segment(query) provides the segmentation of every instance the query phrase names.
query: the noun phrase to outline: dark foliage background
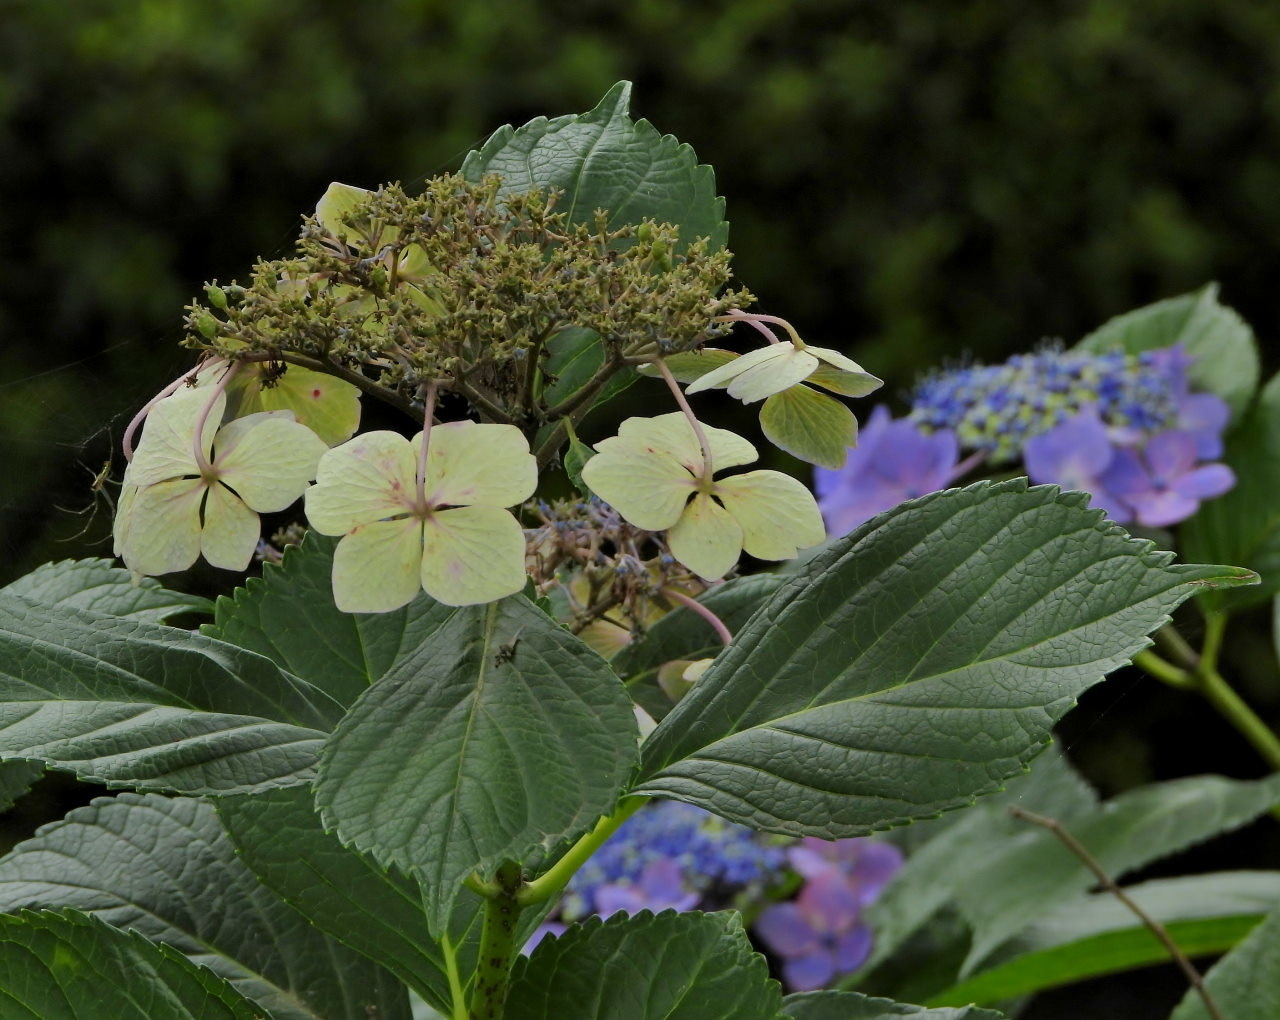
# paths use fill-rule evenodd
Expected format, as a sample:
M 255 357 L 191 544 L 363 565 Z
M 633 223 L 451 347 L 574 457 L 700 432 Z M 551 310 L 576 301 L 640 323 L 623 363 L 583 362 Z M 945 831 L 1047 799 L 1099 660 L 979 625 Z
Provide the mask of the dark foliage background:
M 750 0 L 578 2 L 262 0 L 0 0 L 0 551 L 5 581 L 50 558 L 103 553 L 109 515 L 71 514 L 92 505 L 90 484 L 135 408 L 190 360 L 178 347 L 182 306 L 205 279 L 244 277 L 256 256 L 287 252 L 299 219 L 333 179 L 368 187 L 456 168 L 464 152 L 500 123 L 587 109 L 618 78 L 636 82 L 635 113 L 694 145 L 727 194 L 738 275 L 768 310 L 792 318 L 810 338 L 847 350 L 902 394 L 919 371 L 954 358 L 1000 359 L 1049 335 L 1073 340 L 1114 313 L 1218 279 L 1225 299 L 1254 324 L 1271 370 L 1277 318 L 1273 284 L 1280 258 L 1280 6 L 1244 0 L 1052 0 L 1022 5 L 994 0 Z M 1127 675 L 1097 691 L 1070 719 L 1063 737 L 1089 774 L 1110 793 L 1146 780 L 1207 770 L 1257 774 L 1251 754 L 1195 701 Z M 1277 717 L 1280 688 L 1266 618 L 1232 642 L 1235 674 L 1248 698 Z M 1232 839 L 1200 866 L 1275 865 L 1275 832 L 1262 828 Z M 190 581 L 205 588 L 228 582 L 206 574 Z

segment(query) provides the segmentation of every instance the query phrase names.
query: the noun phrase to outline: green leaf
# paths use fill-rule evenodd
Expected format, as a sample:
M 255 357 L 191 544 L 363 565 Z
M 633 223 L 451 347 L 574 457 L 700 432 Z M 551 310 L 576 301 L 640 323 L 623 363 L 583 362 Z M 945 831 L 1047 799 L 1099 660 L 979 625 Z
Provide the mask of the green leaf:
M 20 596 L 0 594 L 0 757 L 34 759 L 88 781 L 191 793 L 231 793 L 301 782 L 310 774 L 323 736 L 341 714 L 341 707 L 321 692 L 279 670 L 270 660 L 227 644 L 175 628 L 31 602 Z
M 564 456 L 564 463 L 565 469 L 571 481 L 577 490 L 585 497 L 590 497 L 591 493 L 589 488 L 582 479 L 582 469 L 595 454 L 593 449 L 571 434 L 568 448 Z
M 1029 774 L 1012 778 L 1004 791 L 983 800 L 968 810 L 912 825 L 903 835 L 914 838 L 917 849 L 910 850 L 904 866 L 866 913 L 867 922 L 876 935 L 871 955 L 859 976 L 864 976 L 953 901 L 990 854 L 999 851 L 1010 838 L 1025 835 L 1027 823 L 1014 818 L 1007 810 L 1010 804 L 1026 803 L 1067 823 L 1095 809 L 1096 795 L 1054 746 L 1033 761 Z
M 995 792 L 1045 746 L 1051 727 L 1081 693 L 1131 658 L 1177 606 L 1201 585 L 1250 583 L 1254 576 L 1238 568 L 1178 565 L 1148 542 L 1135 540 L 1084 504 L 1088 497 L 1016 479 L 996 484 L 983 482 L 910 501 L 836 542 L 779 590 L 646 741 L 639 793 L 683 800 L 759 829 L 832 838 L 856 836 L 968 804 L 974 797 Z
M 737 913 L 664 912 L 657 915 L 644 911 L 634 916 L 617 914 L 602 923 L 597 917 L 569 928 L 562 936 L 543 938 L 528 959 L 518 959 L 513 967 L 505 1020 L 557 1020 L 568 1016 L 578 1020 L 777 1020 L 782 998 L 777 983 L 769 978 L 764 958 L 753 951 Z
M 921 1020 L 1003 1020 L 1004 1015 L 995 1011 L 968 1006 L 957 1009 L 949 1008 L 929 1008 L 870 997 L 854 992 L 830 991 L 816 991 L 789 995 L 783 1001 L 782 1015 L 797 1020 L 890 1020 L 897 1017 L 915 1017 Z
M 1230 405 L 1234 417 L 1238 417 L 1249 403 L 1258 384 L 1260 368 L 1257 346 L 1252 330 L 1236 312 L 1218 302 L 1218 284 L 1209 284 L 1195 292 L 1157 302 L 1115 317 L 1080 341 L 1079 348 L 1097 353 L 1118 349 L 1133 353 L 1180 344 L 1195 360 L 1188 372 L 1193 387 L 1218 394 Z
M 1264 602 L 1280 591 L 1280 500 L 1276 499 L 1275 479 L 1280 476 L 1280 374 L 1269 380 L 1239 426 L 1227 438 L 1224 459 L 1236 473 L 1236 486 L 1223 496 L 1204 502 L 1196 514 L 1180 527 L 1180 542 L 1187 556 L 1197 557 L 1205 555 L 1225 557 L 1222 561 L 1249 567 L 1259 573 L 1263 582 L 1258 587 L 1238 592 L 1205 595 L 1208 604 L 1240 606 Z
M 624 680 L 632 698 L 656 719 L 662 719 L 672 708 L 671 699 L 657 686 L 657 674 L 663 663 L 677 659 L 693 660 L 714 657 L 725 647 L 708 622 L 689 609 L 678 607 L 660 619 L 641 637 L 623 647 L 611 660 L 611 666 Z M 785 578 L 770 573 L 738 578 L 713 587 L 698 597 L 698 601 L 714 612 L 734 634 L 766 600 L 783 585 Z
M 605 348 L 600 336 L 593 331 L 585 328 L 573 327 L 559 332 L 547 342 L 542 370 L 550 382 L 544 393 L 544 403 L 552 407 L 572 397 L 587 385 L 604 364 Z M 602 405 L 630 387 L 638 378 L 634 369 L 620 368 L 608 380 L 591 401 L 592 408 Z
M 579 115 L 536 118 L 517 130 L 508 125 L 498 130 L 479 149 L 467 154 L 459 173 L 473 183 L 490 173 L 502 175 L 502 194 L 524 193 L 536 188 L 556 188 L 565 192 L 555 207 L 573 223 L 592 223 L 596 209 L 607 210 L 610 230 L 625 224 L 638 224 L 645 218 L 676 224 L 680 229 L 682 247 L 698 237 L 709 237 L 713 251 L 725 246 L 729 227 L 724 218 L 724 200 L 716 196 L 713 168 L 699 164 L 691 147 L 661 133 L 645 120 L 633 121 L 629 115 L 631 83 L 616 83 L 592 111 Z
M 702 376 L 737 359 L 740 355 L 734 352 L 720 349 L 704 347 L 698 350 L 673 354 L 663 359 L 672 376 L 679 382 L 687 384 L 695 381 Z M 661 378 L 661 373 L 656 364 L 645 364 L 637 367 L 637 371 L 642 375 L 652 378 Z
M 774 445 L 802 460 L 831 469 L 844 467 L 849 447 L 856 445 L 858 431 L 856 419 L 848 407 L 836 400 L 804 385 L 795 385 L 766 399 L 760 411 L 760 425 L 765 435 Z
M 1205 977 L 1205 983 L 1221 1014 L 1230 1020 L 1272 1020 L 1280 1015 L 1280 983 L 1276 980 L 1280 971 L 1280 909 L 1276 909 L 1238 945 L 1212 968 Z M 1208 1020 L 1210 1014 L 1199 994 L 1191 988 L 1171 1015 L 1170 1020 Z
M 1067 903 L 1027 929 L 1001 956 L 1008 959 L 933 997 L 932 1004 L 1000 1002 L 1088 978 L 1168 961 L 1168 950 L 1136 916 L 1110 893 L 1098 893 Z M 1280 872 L 1234 872 L 1157 880 L 1126 888 L 1125 893 L 1166 929 L 1182 951 L 1190 957 L 1223 954 L 1250 932 L 1268 911 L 1280 903 Z
M 315 795 L 326 822 L 344 842 L 416 877 L 422 885 L 431 932 L 442 932 L 462 880 L 475 869 L 488 878 L 503 860 L 522 860 L 536 848 L 545 849 L 586 828 L 611 809 L 636 760 L 638 734 L 630 700 L 605 661 L 520 595 L 487 605 L 462 608 L 360 698 L 325 746 Z
M 281 565 L 264 564 L 262 578 L 251 578 L 231 596 L 217 599 L 214 623 L 203 626 L 202 633 L 268 657 L 284 669 L 312 684 L 346 707 L 408 651 L 414 649 L 449 616 L 450 610 L 421 592 L 408 606 L 388 613 L 354 614 L 339 611 L 334 604 L 331 585 L 331 571 L 337 540 L 310 530 L 300 545 L 286 548 Z
M 134 579 L 129 571 L 115 566 L 113 561 L 104 559 L 84 559 L 44 564 L 31 573 L 0 589 L 3 593 L 23 596 L 35 602 L 87 610 L 107 615 L 160 623 L 172 617 L 190 613 L 211 613 L 213 606 L 208 599 L 166 589 L 154 578 L 146 577 Z
M 179 953 L 150 943 L 140 935 L 118 930 L 93 917 L 73 913 L 25 912 L 18 916 L 0 916 L 0 1005 L 7 1020 L 79 1020 L 96 1017 L 118 1020 L 261 1020 L 264 1011 L 211 972 L 196 966 Z
M 31 787 L 45 773 L 42 763 L 18 760 L 0 762 L 0 812 L 8 811 Z
M 263 883 L 324 932 L 385 967 L 437 1008 L 450 1012 L 450 996 L 444 951 L 428 932 L 418 884 L 344 847 L 334 835 L 324 832 L 308 789 L 292 788 L 251 796 L 220 799 L 215 807 L 243 861 Z M 461 949 L 456 960 L 463 979 L 474 969 L 479 933 L 480 899 L 465 889 L 459 896 L 449 928 L 450 942 Z M 529 911 L 520 918 L 535 925 L 542 915 Z
M 320 933 L 303 917 L 265 887 L 241 861 L 208 801 L 124 793 L 112 798 L 101 798 L 46 827 L 0 861 L 0 910 L 11 913 L 23 908 L 74 908 L 168 946 L 231 983 L 238 992 L 262 1004 L 278 1020 L 307 1020 L 366 1016 L 366 1008 L 375 1005 L 386 1020 L 407 1015 L 403 988 L 384 971 Z
M 1254 782 L 1235 782 L 1211 775 L 1146 786 L 1111 800 L 1095 812 L 1074 822 L 1069 830 L 1113 878 L 1252 820 L 1280 801 L 1280 776 Z M 1051 832 L 1029 824 L 1028 830 L 1006 841 L 1001 851 L 989 853 L 960 889 L 957 903 L 975 931 L 963 973 L 969 973 L 994 950 L 1049 910 L 1082 894 L 1097 881 L 1087 867 Z

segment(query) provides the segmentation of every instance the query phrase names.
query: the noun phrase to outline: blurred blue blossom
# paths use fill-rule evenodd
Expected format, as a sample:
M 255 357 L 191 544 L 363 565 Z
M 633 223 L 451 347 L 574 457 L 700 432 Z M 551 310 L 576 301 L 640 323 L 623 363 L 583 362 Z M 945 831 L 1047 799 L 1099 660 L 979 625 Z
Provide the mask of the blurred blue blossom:
M 779 878 L 787 858 L 785 850 L 774 838 L 723 820 L 701 809 L 675 801 L 658 801 L 647 806 L 630 819 L 595 853 L 570 881 L 555 918 L 541 925 L 525 948 L 528 952 L 545 934 L 563 932 L 564 924 L 596 913 L 605 917 L 619 910 L 632 914 L 644 909 L 656 912 L 666 909 L 687 910 L 704 903 L 710 894 L 726 895 L 748 889 L 759 891 Z
M 1175 348 L 1132 355 L 1119 352 L 1100 354 L 1064 350 L 1061 346 L 1047 346 L 1036 352 L 1014 356 L 1001 365 L 965 367 L 928 376 L 915 390 L 910 418 L 930 431 L 947 428 L 955 432 L 962 448 L 985 451 L 991 464 L 1016 459 L 1026 440 L 1043 433 L 1092 405 L 1109 427 L 1147 433 L 1176 425 L 1180 398 L 1186 394 L 1186 354 Z
M 861 430 L 858 446 L 850 450 L 844 467 L 837 470 L 815 468 L 815 489 L 829 534 L 845 534 L 873 516 L 906 500 L 946 487 L 959 472 L 957 465 L 959 449 L 955 434 L 945 429 L 926 434 L 911 419 L 892 420 L 886 407 L 879 405 Z
M 902 865 L 902 853 L 892 844 L 862 839 L 852 839 L 829 842 L 809 837 L 787 851 L 790 866 L 806 880 L 795 901 L 772 904 L 763 910 L 753 928 L 761 940 L 781 960 L 784 980 L 792 991 L 806 991 L 823 987 L 839 976 L 856 970 L 869 957 L 874 935 L 863 919 L 864 908 L 873 902 Z
M 1191 392 L 1187 368 L 1193 361 L 1180 346 L 1130 354 L 1116 352 L 1097 355 L 1048 347 L 995 366 L 971 366 L 930 376 L 917 389 L 909 418 L 892 422 L 883 406 L 877 408 L 842 470 L 816 470 L 815 485 L 829 532 L 837 536 L 906 499 L 943 488 L 982 458 L 993 465 L 1022 455 L 1030 480 L 1084 491 L 1117 522 L 1164 528 L 1188 518 L 1203 501 L 1223 494 L 1235 484 L 1234 474 L 1223 464 L 1205 463 L 1223 455 L 1223 434 L 1231 417 L 1227 405 L 1217 395 Z M 973 458 L 957 464 L 961 450 L 977 450 Z

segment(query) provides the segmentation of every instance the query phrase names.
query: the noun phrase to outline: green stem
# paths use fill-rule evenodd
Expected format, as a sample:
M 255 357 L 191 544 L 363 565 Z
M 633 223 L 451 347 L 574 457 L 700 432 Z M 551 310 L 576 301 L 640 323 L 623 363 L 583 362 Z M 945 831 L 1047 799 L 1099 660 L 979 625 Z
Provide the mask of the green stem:
M 1198 688 L 1204 696 L 1246 739 L 1265 760 L 1274 771 L 1280 771 L 1280 739 L 1220 675 L 1215 668 L 1202 666 L 1197 673 Z
M 469 1020 L 469 1013 L 465 996 L 465 992 L 461 982 L 457 963 L 456 948 L 448 937 L 444 935 L 440 942 L 445 964 L 446 975 L 450 992 L 451 1010 L 450 1020 Z
M 550 420 L 565 417 L 595 397 L 599 391 L 612 376 L 624 366 L 621 357 L 612 353 L 581 388 L 569 397 L 544 412 L 544 420 Z
M 1184 670 L 1149 650 L 1140 651 L 1133 659 L 1134 664 L 1152 676 L 1177 689 L 1199 692 L 1242 735 L 1274 771 L 1280 772 L 1280 738 L 1254 711 L 1227 682 L 1218 671 L 1217 662 L 1223 645 L 1228 615 L 1217 611 L 1206 611 L 1206 630 L 1203 648 L 1198 655 L 1182 638 L 1167 627 L 1156 635 L 1161 643 L 1188 665 Z
M 1195 677 L 1185 669 L 1175 666 L 1148 649 L 1134 655 L 1133 663 L 1150 675 L 1180 690 L 1194 690 L 1198 687 Z
M 518 890 L 516 898 L 521 907 L 537 904 L 557 895 L 592 854 L 626 821 L 648 800 L 644 797 L 627 797 L 622 800 L 614 813 L 601 820 L 592 830 L 583 836 L 545 873 Z
M 518 918 L 524 907 L 516 898 L 521 886 L 521 870 L 518 864 L 507 863 L 499 868 L 496 877 L 498 893 L 485 901 L 483 922 L 470 1016 L 470 1020 L 503 1020 L 511 963 L 518 948 L 515 940 Z

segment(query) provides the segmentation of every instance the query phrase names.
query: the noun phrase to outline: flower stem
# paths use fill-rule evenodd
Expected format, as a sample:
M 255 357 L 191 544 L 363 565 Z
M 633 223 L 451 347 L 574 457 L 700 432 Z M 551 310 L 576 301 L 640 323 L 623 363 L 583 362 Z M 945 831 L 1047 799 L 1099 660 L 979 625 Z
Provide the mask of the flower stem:
M 1171 936 L 1166 928 L 1143 910 L 1114 880 L 1095 857 L 1055 818 L 1040 815 L 1013 805 L 1009 810 L 1016 817 L 1049 830 L 1092 872 L 1102 886 L 1132 912 L 1158 939 L 1200 997 L 1210 1016 L 1216 1020 L 1224 1020 L 1223 1014 L 1204 983 L 1203 978 Z
M 202 477 L 209 478 L 213 476 L 213 469 L 204 450 L 203 433 L 210 414 L 219 397 L 223 395 L 232 378 L 239 369 L 239 362 L 232 362 L 213 388 L 195 423 L 195 430 L 192 443 L 193 458 Z
M 526 906 L 542 902 L 559 894 L 578 870 L 603 843 L 607 841 L 648 799 L 644 797 L 627 797 L 620 802 L 614 813 L 601 820 L 594 828 L 579 839 L 549 870 L 520 889 L 516 895 L 519 905 Z
M 428 451 L 431 431 L 433 423 L 436 394 L 436 385 L 433 380 L 425 385 L 425 392 L 423 418 L 423 429 L 416 474 L 416 489 L 417 507 L 424 512 L 426 507 L 425 490 Z
M 793 326 L 787 321 L 779 317 L 756 313 L 748 313 L 739 310 L 735 310 L 725 315 L 718 316 L 715 321 L 739 321 L 753 324 L 760 323 L 771 323 L 779 326 L 785 330 L 797 350 L 804 350 L 806 346 L 803 340 Z
M 224 359 L 214 359 L 206 363 L 186 372 L 168 384 L 145 404 L 135 415 L 127 427 L 122 438 L 122 450 L 126 461 L 131 461 L 134 455 L 133 438 L 145 418 L 158 402 L 175 392 L 183 384 L 196 377 L 201 370 L 210 367 L 216 367 Z
M 521 887 L 521 873 L 519 864 L 507 863 L 498 868 L 496 879 L 498 889 L 496 895 L 486 899 L 473 995 L 471 1005 L 470 1020 L 503 1020 L 511 962 L 518 948 L 515 943 L 516 927 L 523 905 L 517 900 L 517 892 Z
M 705 491 L 709 491 L 712 483 L 714 468 L 709 441 L 704 428 L 692 410 L 685 396 L 664 360 L 659 359 L 656 363 L 664 379 L 691 426 L 700 446 L 703 460 L 701 479 Z
M 709 608 L 695 599 L 685 594 L 670 588 L 666 588 L 663 593 L 673 600 L 684 606 L 703 618 L 710 624 L 724 645 L 728 646 L 733 638 L 733 634 L 719 617 Z
M 1239 695 L 1222 676 L 1216 665 L 1222 647 L 1227 619 L 1227 614 L 1211 611 L 1206 613 L 1206 634 L 1203 648 L 1198 655 L 1177 633 L 1157 633 L 1157 639 L 1185 663 L 1185 667 L 1175 665 L 1148 649 L 1138 653 L 1133 660 L 1134 664 L 1152 676 L 1179 690 L 1198 692 L 1242 735 L 1274 771 L 1280 772 L 1280 738 Z

